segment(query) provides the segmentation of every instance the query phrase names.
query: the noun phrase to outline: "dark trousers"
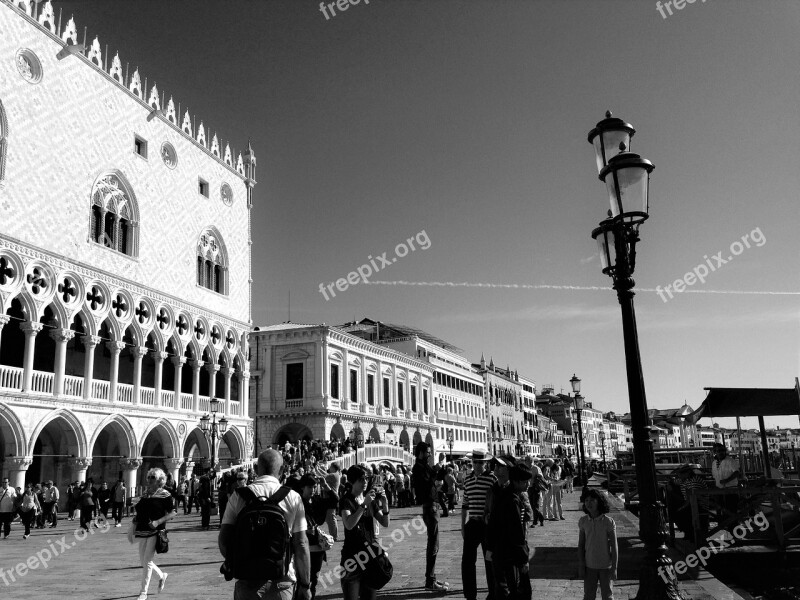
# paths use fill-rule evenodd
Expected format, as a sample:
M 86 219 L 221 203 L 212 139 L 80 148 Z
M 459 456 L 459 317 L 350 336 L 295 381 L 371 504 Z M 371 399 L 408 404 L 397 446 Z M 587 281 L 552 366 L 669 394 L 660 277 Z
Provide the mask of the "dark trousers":
M 44 502 L 43 505 L 44 519 L 45 523 L 50 523 L 54 528 L 57 524 L 58 519 L 57 514 L 57 506 L 55 502 Z
M 192 508 L 194 504 L 195 504 L 197 500 L 196 496 L 190 495 L 188 498 L 188 502 L 187 507 L 186 514 L 191 514 Z M 199 510 L 199 505 L 197 505 L 197 509 Z
M 430 502 L 422 505 L 422 517 L 427 529 L 426 566 L 425 577 L 426 581 L 426 585 L 436 580 L 435 569 L 435 565 L 439 547 L 439 509 L 437 504 Z
M 3 534 L 6 538 L 10 533 L 11 523 L 14 516 L 14 512 L 0 512 L 0 524 L 2 524 L 3 530 Z
M 500 560 L 496 557 L 493 564 L 495 579 L 495 600 L 531 600 L 532 596 L 532 592 L 529 573 L 529 565 L 527 562 L 520 565 L 515 565 L 506 561 Z
M 210 527 L 211 507 L 210 505 L 211 503 L 209 499 L 204 499 L 200 501 L 201 521 L 201 526 L 205 528 Z
M 21 521 L 25 528 L 24 535 L 30 535 L 31 525 L 34 520 L 36 513 L 35 509 L 32 509 L 28 511 L 20 511 L 20 515 Z
M 478 546 L 481 546 L 481 557 L 485 556 L 485 542 L 486 526 L 482 519 L 469 519 L 464 526 L 464 535 L 461 567 L 464 595 L 467 600 L 477 600 L 477 586 L 476 563 Z M 494 582 L 492 572 L 492 562 L 484 560 L 489 596 L 490 600 L 494 599 Z
M 94 514 L 95 506 L 80 506 L 80 527 L 89 530 L 89 525 L 92 521 Z
M 441 517 L 448 517 L 449 515 L 446 493 L 442 492 L 438 492 L 438 501 L 441 508 L 442 513 Z
M 120 523 L 122 519 L 124 503 L 122 502 L 112 502 L 112 517 L 116 523 Z
M 325 557 L 325 552 L 310 552 L 310 584 L 311 600 L 314 600 L 317 586 L 319 573 L 322 567 L 322 564 Z

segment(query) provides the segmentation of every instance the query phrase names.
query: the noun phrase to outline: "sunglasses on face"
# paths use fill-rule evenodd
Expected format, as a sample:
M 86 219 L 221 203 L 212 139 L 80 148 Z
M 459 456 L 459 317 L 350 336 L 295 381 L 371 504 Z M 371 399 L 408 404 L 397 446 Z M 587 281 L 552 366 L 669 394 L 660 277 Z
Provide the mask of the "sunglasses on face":
M 156 480 L 157 478 L 156 476 L 152 475 L 151 475 L 147 477 L 148 481 L 152 480 Z

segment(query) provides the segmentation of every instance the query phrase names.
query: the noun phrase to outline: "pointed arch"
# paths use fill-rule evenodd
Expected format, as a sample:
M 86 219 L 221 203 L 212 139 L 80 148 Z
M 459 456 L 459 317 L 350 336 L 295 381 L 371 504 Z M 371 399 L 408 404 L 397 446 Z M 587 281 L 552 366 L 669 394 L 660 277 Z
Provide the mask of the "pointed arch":
M 110 170 L 100 174 L 93 184 L 90 196 L 90 220 L 89 237 L 93 242 L 132 257 L 138 257 L 139 251 L 138 231 L 139 227 L 139 213 L 138 202 L 132 187 L 123 174 L 117 170 Z
M 25 431 L 14 411 L 4 404 L 0 402 L 0 430 L 2 434 L 4 445 L 0 451 L 4 457 L 12 456 L 19 457 L 26 456 L 28 441 L 26 438 Z
M 144 446 L 149 435 L 154 432 L 158 433 L 161 440 L 164 451 L 167 456 L 174 458 L 178 457 L 177 453 L 180 447 L 179 437 L 175 428 L 171 422 L 164 418 L 160 418 L 151 422 L 142 434 L 140 443 L 139 454 L 143 454 Z
M 85 457 L 89 456 L 89 451 L 86 435 L 82 423 L 78 417 L 68 409 L 55 409 L 42 418 L 33 431 L 28 441 L 28 448 L 25 455 L 30 456 L 34 454 L 34 446 L 39 436 L 50 423 L 61 420 L 65 422 L 67 426 L 62 429 L 67 439 L 67 443 L 71 454 L 80 457 Z
M 138 445 L 135 433 L 130 422 L 125 416 L 118 414 L 113 414 L 106 417 L 97 427 L 93 433 L 88 446 L 89 448 L 93 448 L 98 438 L 103 430 L 111 424 L 117 434 L 121 434 L 120 439 L 125 442 L 127 449 L 127 457 L 133 457 L 138 456 Z
M 215 226 L 208 226 L 203 230 L 198 238 L 196 250 L 197 274 L 197 285 L 224 295 L 229 295 L 228 280 L 229 261 L 227 248 L 219 231 Z

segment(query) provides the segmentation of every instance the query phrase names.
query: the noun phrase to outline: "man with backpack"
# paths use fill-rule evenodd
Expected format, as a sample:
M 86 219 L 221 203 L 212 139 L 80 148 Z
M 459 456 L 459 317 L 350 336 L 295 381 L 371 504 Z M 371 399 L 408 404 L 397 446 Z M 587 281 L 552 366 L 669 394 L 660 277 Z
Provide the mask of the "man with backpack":
M 221 570 L 227 579 L 236 578 L 234 600 L 310 600 L 310 558 L 308 541 L 306 535 L 307 524 L 302 500 L 299 494 L 281 485 L 278 479 L 283 465 L 282 454 L 270 448 L 258 457 L 256 480 L 250 485 L 236 490 L 231 496 L 221 523 L 218 543 L 221 553 L 226 559 Z

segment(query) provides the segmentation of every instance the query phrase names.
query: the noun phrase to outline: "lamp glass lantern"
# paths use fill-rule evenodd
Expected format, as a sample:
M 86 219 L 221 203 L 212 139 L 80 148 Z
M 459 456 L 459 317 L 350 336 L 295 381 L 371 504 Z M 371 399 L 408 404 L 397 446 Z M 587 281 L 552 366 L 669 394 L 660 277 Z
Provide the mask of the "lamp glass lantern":
M 211 398 L 209 401 L 210 412 L 213 413 L 217 413 L 219 409 L 219 407 L 220 401 L 216 398 Z
M 595 229 L 592 234 L 597 243 L 603 273 L 608 273 L 614 266 L 614 260 L 611 253 L 614 252 L 615 244 L 614 231 L 611 225 L 611 220 L 606 220 L 601 223 L 601 226 Z
M 580 393 L 576 393 L 574 400 L 576 410 L 581 411 L 583 410 L 584 406 L 584 398 Z
M 612 112 L 606 111 L 606 118 L 597 123 L 596 127 L 589 133 L 588 140 L 593 146 L 595 150 L 598 174 L 604 169 L 611 158 L 617 154 L 620 144 L 624 144 L 626 148 L 630 148 L 632 138 L 635 133 L 633 126 L 618 118 L 612 117 Z
M 209 426 L 210 418 L 208 414 L 205 414 L 202 418 L 201 416 L 200 423 L 201 429 L 203 433 L 207 433 L 209 429 Z
M 621 143 L 619 154 L 611 158 L 600 173 L 600 179 L 605 182 L 610 204 L 611 216 L 622 220 L 629 225 L 639 224 L 648 218 L 649 206 L 649 176 L 654 168 L 654 164 L 634 153 L 626 151 L 626 147 Z
M 581 380 L 582 379 L 578 378 L 574 373 L 573 376 L 570 380 L 571 386 L 574 393 L 579 394 L 581 389 Z
M 228 420 L 224 417 L 222 417 L 218 423 L 219 427 L 219 431 L 222 435 L 226 432 L 228 424 Z

